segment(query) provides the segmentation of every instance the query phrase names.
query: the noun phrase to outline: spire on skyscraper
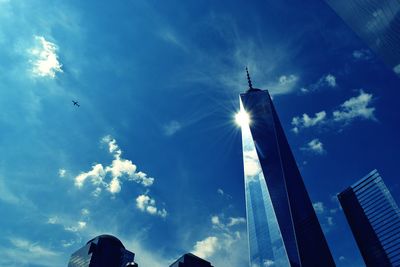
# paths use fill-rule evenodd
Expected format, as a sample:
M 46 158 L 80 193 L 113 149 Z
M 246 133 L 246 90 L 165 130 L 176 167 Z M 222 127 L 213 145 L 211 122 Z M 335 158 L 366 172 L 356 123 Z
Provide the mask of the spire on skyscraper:
M 249 90 L 253 90 L 251 79 L 249 74 L 247 66 L 246 67 L 247 78 L 248 80 Z

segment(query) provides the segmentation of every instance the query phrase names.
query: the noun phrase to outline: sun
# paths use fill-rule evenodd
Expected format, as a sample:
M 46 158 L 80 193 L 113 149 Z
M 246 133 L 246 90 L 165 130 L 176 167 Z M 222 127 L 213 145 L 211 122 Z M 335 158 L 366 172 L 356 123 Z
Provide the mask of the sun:
M 235 118 L 236 124 L 240 126 L 241 127 L 249 125 L 251 121 L 250 119 L 250 115 L 243 109 L 240 110 L 240 111 L 235 114 Z

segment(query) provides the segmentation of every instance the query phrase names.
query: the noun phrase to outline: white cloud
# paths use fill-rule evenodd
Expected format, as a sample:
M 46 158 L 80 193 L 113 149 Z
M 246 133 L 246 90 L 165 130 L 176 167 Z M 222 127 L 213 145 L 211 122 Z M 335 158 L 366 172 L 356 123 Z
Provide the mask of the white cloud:
M 306 146 L 301 148 L 303 150 L 309 151 L 313 152 L 317 154 L 324 154 L 326 152 L 323 146 L 323 143 L 318 139 L 314 139 L 309 142 L 308 142 Z
M 247 241 L 246 234 L 245 219 L 241 217 L 230 217 L 226 220 L 224 214 L 221 214 L 212 216 L 210 221 L 212 229 L 206 229 L 207 234 L 206 237 L 194 242 L 192 253 L 201 257 L 206 258 L 213 263 L 214 266 L 244 266 L 248 264 L 247 253 Z
M 300 90 L 301 92 L 305 94 L 309 92 L 309 89 L 308 89 L 304 87 L 303 86 Z
M 216 226 L 221 226 L 221 223 L 218 216 L 212 216 L 211 219 L 212 224 Z
M 326 83 L 329 87 L 333 87 L 332 88 L 337 86 L 336 81 L 336 77 L 331 74 L 327 74 L 324 78 L 324 79 Z
M 334 126 L 335 125 L 346 125 L 358 118 L 369 120 L 377 120 L 374 113 L 376 108 L 370 106 L 372 102 L 373 98 L 373 94 L 366 93 L 362 90 L 359 90 L 359 95 L 355 97 L 352 97 L 344 102 L 340 107 L 333 111 L 331 116 L 328 117 L 326 112 L 322 111 L 315 113 L 315 117 L 311 117 L 305 113 L 300 117 L 300 116 L 293 117 L 291 124 L 294 126 L 291 130 L 295 133 L 299 133 L 301 129 L 322 125 Z M 315 151 L 321 151 L 318 146 L 318 142 L 314 142 L 314 144 L 309 145 L 314 145 Z
M 205 259 L 213 255 L 220 247 L 219 241 L 217 237 L 215 236 L 210 236 L 200 241 L 197 241 L 192 252 L 194 254 L 197 256 Z
M 358 50 L 354 50 L 352 54 L 353 58 L 355 58 L 357 60 L 368 60 L 372 58 L 372 54 L 370 50 L 366 49 L 360 49 Z
M 175 134 L 180 130 L 182 129 L 182 124 L 180 122 L 173 120 L 168 123 L 163 127 L 164 133 L 167 136 L 171 136 Z
M 132 161 L 120 158 L 120 156 L 118 156 L 112 161 L 111 165 L 107 166 L 104 170 L 108 173 L 111 173 L 113 179 L 117 179 L 124 175 L 133 176 L 137 168 L 132 162 Z
M 328 87 L 333 88 L 337 87 L 337 77 L 332 74 L 329 73 L 320 77 L 318 81 L 310 85 L 306 88 L 301 88 L 301 92 L 304 94 L 317 91 L 322 88 L 326 88 Z
M 66 170 L 64 169 L 59 169 L 58 173 L 59 177 L 63 178 L 63 176 L 64 178 L 66 174 Z
M 329 226 L 333 226 L 334 225 L 334 221 L 333 217 L 329 216 L 327 218 L 327 222 Z
M 65 225 L 64 230 L 71 232 L 77 232 L 81 231 L 86 228 L 87 224 L 85 221 L 77 221 L 74 225 L 70 226 L 66 226 Z
M 400 64 L 399 64 L 397 65 L 393 68 L 393 71 L 398 75 L 400 75 Z
M 148 213 L 152 215 L 157 215 L 164 218 L 166 217 L 168 213 L 167 212 L 164 208 L 162 209 L 157 208 L 156 205 L 156 201 L 149 196 L 147 195 L 139 195 L 136 199 L 136 207 L 140 210 L 144 212 Z
M 253 150 L 247 150 L 243 152 L 243 157 L 244 161 L 245 171 L 246 176 L 250 176 L 252 177 L 257 175 L 262 171 L 261 166 L 259 162 L 257 153 L 255 149 L 251 149 Z
M 237 225 L 244 224 L 246 223 L 246 219 L 242 217 L 230 217 L 227 226 L 230 227 Z
M 296 133 L 298 133 L 300 129 L 307 128 L 322 124 L 326 122 L 326 115 L 327 115 L 325 111 L 319 111 L 321 112 L 315 113 L 315 117 L 311 117 L 307 114 L 305 113 L 301 116 L 303 117 L 296 116 L 298 117 L 293 117 L 291 123 L 294 127 L 291 129 Z
M 219 188 L 217 190 L 217 194 L 221 196 L 221 197 L 225 197 L 227 199 L 231 199 L 232 197 L 232 196 L 225 192 L 224 191 L 223 189 Z
M 272 260 L 264 260 L 263 265 L 265 266 L 263 267 L 268 267 L 276 265 L 274 264 L 276 263 Z
M 110 165 L 104 166 L 101 164 L 96 164 L 92 166 L 92 170 L 80 173 L 79 175 L 75 177 L 75 185 L 79 188 L 83 186 L 86 180 L 90 179 L 91 183 L 97 187 L 92 193 L 93 196 L 98 197 L 102 191 L 102 187 L 111 193 L 116 194 L 120 192 L 122 187 L 122 179 L 129 181 L 133 181 L 147 187 L 151 186 L 154 182 L 154 178 L 150 177 L 145 173 L 141 171 L 137 172 L 137 166 L 130 160 L 122 158 L 122 152 L 115 139 L 110 136 L 106 136 L 102 138 L 102 143 L 107 143 L 109 152 L 114 158 Z M 109 182 L 106 181 L 106 177 L 110 177 Z
M 279 78 L 279 82 L 282 86 L 283 85 L 289 84 L 298 80 L 298 77 L 292 74 L 292 75 L 287 76 L 285 75 L 280 76 Z
M 30 49 L 29 52 L 33 58 L 31 61 L 33 65 L 32 71 L 34 75 L 44 77 L 48 76 L 49 77 L 54 78 L 57 72 L 63 72 L 61 68 L 62 66 L 58 59 L 58 55 L 56 53 L 58 49 L 56 45 L 52 42 L 48 41 L 42 36 L 34 36 L 36 43 L 35 47 Z
M 81 215 L 83 216 L 87 216 L 91 213 L 90 212 L 88 209 L 84 208 L 81 210 Z
M 135 173 L 133 177 L 127 178 L 131 180 L 131 179 L 137 182 L 142 184 L 143 186 L 147 187 L 151 186 L 154 182 L 154 178 L 148 176 L 146 173 L 140 171 L 136 173 Z
M 73 240 L 68 241 L 64 240 L 61 240 L 61 243 L 64 248 L 67 248 L 72 246 L 77 242 Z
M 228 218 L 227 223 L 225 219 L 223 213 L 221 216 L 215 215 L 211 217 L 211 221 L 213 226 L 221 229 L 222 230 L 229 232 L 230 230 L 229 228 L 234 226 L 244 224 L 246 223 L 246 219 L 242 217 L 229 217 L 229 220 Z M 225 223 L 223 222 L 224 220 L 225 222 Z
M 263 84 L 258 88 L 267 89 L 268 89 L 270 93 L 272 96 L 276 95 L 287 94 L 293 91 L 296 87 L 299 78 L 298 76 L 294 74 L 289 74 L 291 75 L 283 75 L 279 76 L 276 82 L 268 82 Z M 242 79 L 244 79 L 244 75 L 245 74 L 241 73 Z M 256 70 L 255 73 L 258 77 L 258 70 Z M 253 73 L 252 71 L 252 75 L 253 77 Z
M 75 185 L 78 187 L 82 187 L 86 179 L 90 178 L 93 184 L 98 185 L 100 185 L 103 181 L 103 179 L 106 174 L 102 164 L 97 164 L 93 166 L 92 165 L 92 170 L 88 172 L 85 173 L 85 172 L 80 173 L 79 175 L 75 177 Z
M 339 109 L 333 112 L 333 117 L 334 121 L 338 121 L 348 123 L 357 118 L 368 119 L 376 120 L 374 113 L 376 108 L 368 106 L 371 104 L 372 98 L 372 94 L 365 93 L 362 89 L 357 97 L 353 97 L 347 100 L 341 105 Z
M 48 218 L 47 223 L 50 224 L 58 224 L 59 222 L 59 218 L 56 216 L 52 216 Z
M 91 193 L 93 197 L 99 197 L 102 191 L 103 190 L 99 187 L 98 187 Z
M 313 207 L 314 209 L 317 214 L 320 214 L 324 213 L 325 209 L 325 207 L 323 203 L 321 202 L 315 202 L 317 203 L 313 203 Z
M 108 189 L 112 194 L 119 193 L 121 190 L 121 186 L 120 182 L 118 178 L 113 178 L 109 184 Z

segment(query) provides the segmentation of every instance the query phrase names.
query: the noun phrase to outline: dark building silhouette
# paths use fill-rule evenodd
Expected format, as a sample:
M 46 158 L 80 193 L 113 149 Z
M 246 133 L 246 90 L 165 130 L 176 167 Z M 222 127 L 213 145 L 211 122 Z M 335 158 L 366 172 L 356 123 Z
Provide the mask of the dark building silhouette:
M 188 254 L 185 254 L 169 266 L 172 267 L 213 267 L 210 262 L 207 261 L 190 253 L 186 253 Z
M 305 186 L 268 91 L 253 88 L 248 76 L 250 90 L 240 95 L 240 111 L 236 117 L 241 126 L 243 151 L 245 190 L 250 260 L 250 266 L 262 267 L 266 266 L 317 267 L 328 267 L 335 266 L 333 259 Z
M 363 39 L 372 50 L 381 57 L 386 64 L 400 77 L 400 1 L 396 0 L 325 0 L 331 7 L 350 27 L 359 37 Z
M 367 267 L 379 267 L 400 266 L 400 211 L 390 193 L 376 169 L 374 170 L 362 179 L 339 194 L 338 198 L 340 202 L 353 234 Z
M 87 242 L 85 246 L 80 249 L 72 254 L 69 262 L 68 267 L 128 267 L 126 266 L 139 267 L 134 261 L 135 254 L 125 249 L 121 241 L 115 237 L 110 235 L 101 235 Z

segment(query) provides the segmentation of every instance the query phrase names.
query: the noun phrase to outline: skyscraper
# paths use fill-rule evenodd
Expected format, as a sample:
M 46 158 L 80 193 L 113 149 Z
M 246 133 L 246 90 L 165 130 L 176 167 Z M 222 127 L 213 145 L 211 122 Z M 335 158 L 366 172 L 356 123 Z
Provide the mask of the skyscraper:
M 250 90 L 240 95 L 240 112 L 236 115 L 237 122 L 241 125 L 243 153 L 246 206 L 249 244 L 250 262 L 250 267 L 279 266 L 326 267 L 335 266 L 334 262 L 306 189 L 269 94 L 267 90 L 254 89 L 248 76 Z
M 384 183 L 377 170 L 374 170 L 338 195 L 339 200 L 367 267 L 373 267 L 400 266 L 400 211 L 398 207 Z
M 188 254 L 185 254 L 169 266 L 172 267 L 213 267 L 210 262 L 209 262 L 190 253 L 186 253 Z
M 359 37 L 363 39 L 372 50 L 379 55 L 388 66 L 393 69 L 394 72 L 400 76 L 400 1 L 396 0 L 325 0 L 331 7 L 353 30 Z
M 101 235 L 87 242 L 85 246 L 80 249 L 72 254 L 69 262 L 68 267 L 128 267 L 126 266 L 139 267 L 134 261 L 135 254 L 125 249 L 121 241 L 115 237 L 110 235 Z

